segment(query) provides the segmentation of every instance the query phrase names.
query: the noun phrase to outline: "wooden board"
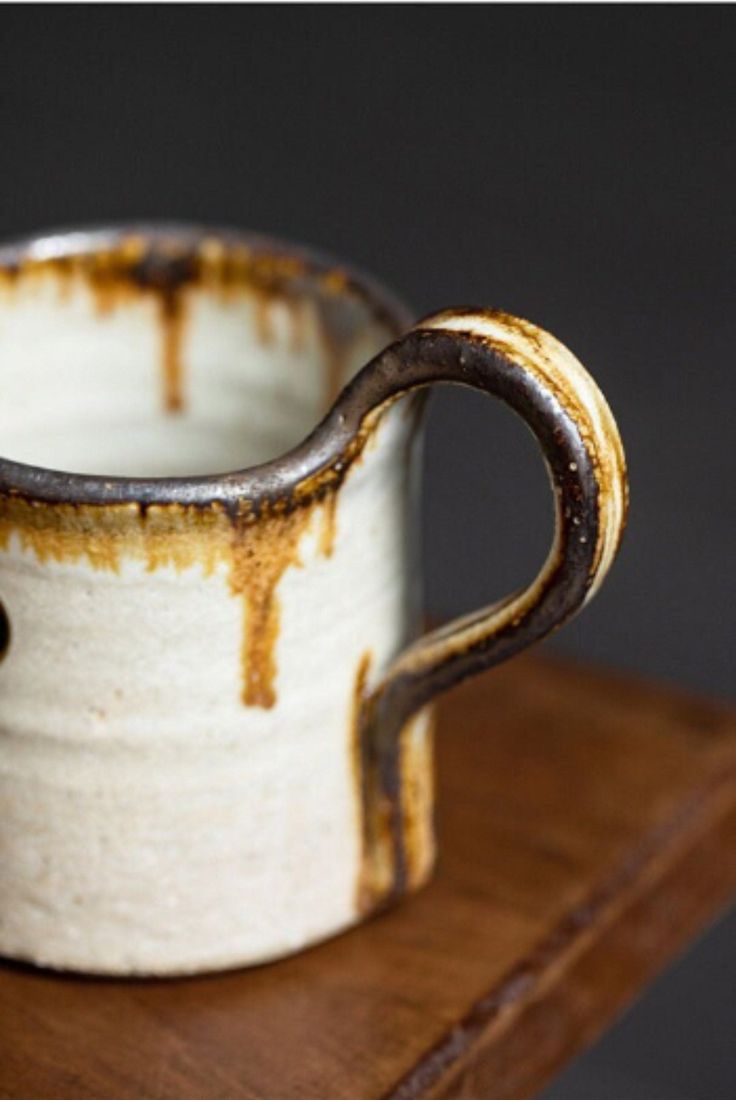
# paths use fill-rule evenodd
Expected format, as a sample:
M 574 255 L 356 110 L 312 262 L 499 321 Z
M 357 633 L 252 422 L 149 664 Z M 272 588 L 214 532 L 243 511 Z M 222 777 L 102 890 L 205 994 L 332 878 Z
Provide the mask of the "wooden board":
M 216 977 L 152 982 L 57 977 L 10 964 L 0 968 L 0 1097 L 18 1100 L 436 1100 L 453 1097 L 498 1099 L 530 1097 L 571 1057 L 592 1041 L 612 1018 L 725 902 L 736 888 L 736 715 L 732 711 L 617 676 L 536 657 L 522 659 L 454 692 L 442 705 L 438 747 L 440 862 L 435 880 L 421 894 L 354 932 L 282 963 Z

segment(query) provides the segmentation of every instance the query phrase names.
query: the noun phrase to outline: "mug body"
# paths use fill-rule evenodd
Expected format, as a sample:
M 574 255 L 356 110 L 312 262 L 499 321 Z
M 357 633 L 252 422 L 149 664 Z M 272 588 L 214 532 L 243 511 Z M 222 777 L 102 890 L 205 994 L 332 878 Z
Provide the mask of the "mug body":
M 62 235 L 0 251 L 0 432 L 6 457 L 24 464 L 23 486 L 5 482 L 0 490 L 0 637 L 0 953 L 58 968 L 121 974 L 187 973 L 267 960 L 297 950 L 354 923 L 392 894 L 392 868 L 380 828 L 368 827 L 372 798 L 359 730 L 362 700 L 420 625 L 413 517 L 423 396 L 410 394 L 377 419 L 343 469 L 303 478 L 297 495 L 280 492 L 282 466 L 269 461 L 295 447 L 322 418 L 339 388 L 406 325 L 404 311 L 364 279 L 305 253 L 238 235 L 175 228 Z M 433 858 L 429 713 L 424 708 L 401 734 L 402 829 L 409 889 L 426 880 Z M 294 451 L 293 463 L 307 466 L 308 446 Z M 248 493 L 233 472 L 249 468 Z

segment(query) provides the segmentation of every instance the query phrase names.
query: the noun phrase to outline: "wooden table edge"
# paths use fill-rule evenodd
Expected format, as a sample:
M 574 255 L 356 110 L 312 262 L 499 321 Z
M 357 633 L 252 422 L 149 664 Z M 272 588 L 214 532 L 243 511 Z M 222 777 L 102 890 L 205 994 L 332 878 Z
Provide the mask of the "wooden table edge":
M 664 824 L 652 830 L 638 851 L 560 920 L 553 932 L 474 1004 L 381 1100 L 523 1100 L 540 1090 L 564 1064 L 588 1047 L 641 990 L 642 980 L 649 981 L 726 906 L 736 890 L 736 768 L 730 768 L 704 786 Z M 608 996 L 593 1017 L 585 1009 L 585 991 L 594 973 L 610 969 L 612 959 L 618 960 Z M 595 977 L 596 998 L 600 1001 L 600 976 Z M 528 1057 L 532 1040 L 535 1057 Z

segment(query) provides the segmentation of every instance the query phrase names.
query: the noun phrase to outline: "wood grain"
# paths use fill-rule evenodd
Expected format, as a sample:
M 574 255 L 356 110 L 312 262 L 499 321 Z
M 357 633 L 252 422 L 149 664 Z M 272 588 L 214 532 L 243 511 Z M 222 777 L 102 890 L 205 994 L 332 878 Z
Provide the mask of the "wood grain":
M 441 708 L 438 746 L 440 862 L 434 883 L 401 907 L 338 939 L 289 960 L 255 970 L 187 980 L 144 982 L 54 976 L 11 964 L 0 967 L 0 1097 L 16 1100 L 353 1100 L 508 1100 L 531 1096 L 574 1054 L 590 1043 L 612 1018 L 725 902 L 736 888 L 736 714 L 731 710 L 628 679 L 536 657 L 520 660 L 451 694 Z

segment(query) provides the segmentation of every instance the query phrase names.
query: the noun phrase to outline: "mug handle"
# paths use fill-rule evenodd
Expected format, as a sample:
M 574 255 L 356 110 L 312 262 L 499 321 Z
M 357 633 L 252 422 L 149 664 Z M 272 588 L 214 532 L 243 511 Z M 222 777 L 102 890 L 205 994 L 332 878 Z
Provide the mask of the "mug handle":
M 555 500 L 555 532 L 550 552 L 539 574 L 526 589 L 424 635 L 397 656 L 363 704 L 362 735 L 366 767 L 389 805 L 395 839 L 400 832 L 400 733 L 410 716 L 441 691 L 510 657 L 549 634 L 573 616 L 597 591 L 616 554 L 625 525 L 628 493 L 623 448 L 613 416 L 600 390 L 576 358 L 551 335 L 530 323 L 496 310 L 452 309 L 429 316 L 384 351 L 361 371 L 353 383 L 358 404 L 378 415 L 401 394 L 439 382 L 461 384 L 502 399 L 526 422 L 541 445 Z M 395 840 L 395 892 L 402 890 L 401 844 Z

